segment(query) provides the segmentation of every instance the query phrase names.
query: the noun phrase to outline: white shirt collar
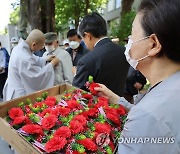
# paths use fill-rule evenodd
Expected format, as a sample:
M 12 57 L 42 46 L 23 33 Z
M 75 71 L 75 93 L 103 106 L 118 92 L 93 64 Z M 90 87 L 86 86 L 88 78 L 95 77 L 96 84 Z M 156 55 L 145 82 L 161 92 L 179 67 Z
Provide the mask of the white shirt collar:
M 102 40 L 108 38 L 106 35 L 105 37 L 103 37 L 96 42 L 94 46 L 94 47 Z

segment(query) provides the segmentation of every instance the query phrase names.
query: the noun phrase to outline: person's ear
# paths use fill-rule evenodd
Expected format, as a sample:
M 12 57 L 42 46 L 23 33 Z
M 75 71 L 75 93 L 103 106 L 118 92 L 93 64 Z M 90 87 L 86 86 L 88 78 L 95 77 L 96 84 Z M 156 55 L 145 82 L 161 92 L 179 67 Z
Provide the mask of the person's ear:
M 88 41 L 92 40 L 92 34 L 88 32 L 85 32 L 86 37 L 85 35 L 86 38 L 87 36 Z
M 33 41 L 32 46 L 35 47 L 36 45 L 35 41 L 34 43 Z
M 149 40 L 150 38 L 150 44 L 149 42 L 150 48 L 149 52 L 148 50 L 148 55 L 150 56 L 154 56 L 161 52 L 162 47 L 161 44 L 158 39 L 156 35 L 155 34 L 151 34 L 153 35 L 150 35 Z

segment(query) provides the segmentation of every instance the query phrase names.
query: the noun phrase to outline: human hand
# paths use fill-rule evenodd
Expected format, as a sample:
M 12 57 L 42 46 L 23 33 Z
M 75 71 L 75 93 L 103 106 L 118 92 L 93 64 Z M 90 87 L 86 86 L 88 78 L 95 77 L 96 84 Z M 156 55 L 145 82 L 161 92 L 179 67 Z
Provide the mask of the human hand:
M 73 75 L 75 75 L 77 70 L 77 68 L 78 67 L 74 66 L 73 65 L 72 70 Z
M 97 91 L 98 91 L 98 95 L 101 96 L 108 98 L 110 102 L 115 103 L 116 104 L 120 98 L 119 96 L 114 93 L 104 85 L 102 84 L 97 84 L 100 86 L 98 87 L 93 88 Z
M 2 67 L 0 67 L 0 73 L 3 72 L 4 68 Z
M 55 57 L 55 55 L 51 55 L 49 56 L 48 56 L 46 60 L 47 62 L 51 62 Z
M 58 65 L 60 61 L 59 59 L 55 57 L 54 59 L 53 57 L 53 61 L 52 59 L 51 63 L 53 66 L 54 67 Z
M 137 82 L 134 84 L 134 86 L 137 90 L 141 90 L 143 85 L 141 83 Z

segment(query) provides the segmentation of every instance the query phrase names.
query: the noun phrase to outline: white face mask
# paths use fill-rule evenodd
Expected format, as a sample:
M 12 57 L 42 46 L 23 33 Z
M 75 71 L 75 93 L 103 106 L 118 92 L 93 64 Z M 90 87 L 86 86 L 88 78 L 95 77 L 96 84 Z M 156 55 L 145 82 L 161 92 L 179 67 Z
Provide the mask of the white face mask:
M 46 51 L 49 52 L 56 50 L 55 49 L 54 45 L 49 45 L 51 46 L 45 46 Z
M 12 45 L 12 49 L 13 48 L 19 44 L 17 44 L 13 43 Z
M 129 53 L 131 48 L 134 43 L 144 40 L 150 37 L 148 36 L 146 37 L 145 37 L 136 41 L 133 42 L 130 38 L 128 41 L 128 45 L 127 43 L 125 53 L 126 59 L 131 66 L 135 69 L 136 69 L 138 64 L 139 64 L 139 60 L 140 61 L 150 56 L 148 55 L 147 55 L 137 60 L 131 58 Z
M 69 47 L 73 49 L 77 49 L 79 47 L 80 43 L 75 41 L 71 41 L 69 44 Z

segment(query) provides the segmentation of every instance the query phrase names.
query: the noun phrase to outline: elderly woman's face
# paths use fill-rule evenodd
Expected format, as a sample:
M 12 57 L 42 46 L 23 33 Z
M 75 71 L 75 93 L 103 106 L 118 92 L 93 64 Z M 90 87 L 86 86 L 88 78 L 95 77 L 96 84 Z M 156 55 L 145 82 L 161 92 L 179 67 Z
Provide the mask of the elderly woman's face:
M 130 51 L 130 57 L 135 60 L 138 60 L 148 55 L 148 51 L 150 50 L 149 42 L 150 38 L 147 36 L 145 34 L 140 22 L 142 17 L 142 14 L 138 13 L 136 16 L 132 26 L 132 32 L 130 38 L 134 43 L 133 43 L 131 48 Z M 145 60 L 140 61 L 137 67 L 137 68 L 146 61 L 149 59 L 147 58 L 143 59 Z

